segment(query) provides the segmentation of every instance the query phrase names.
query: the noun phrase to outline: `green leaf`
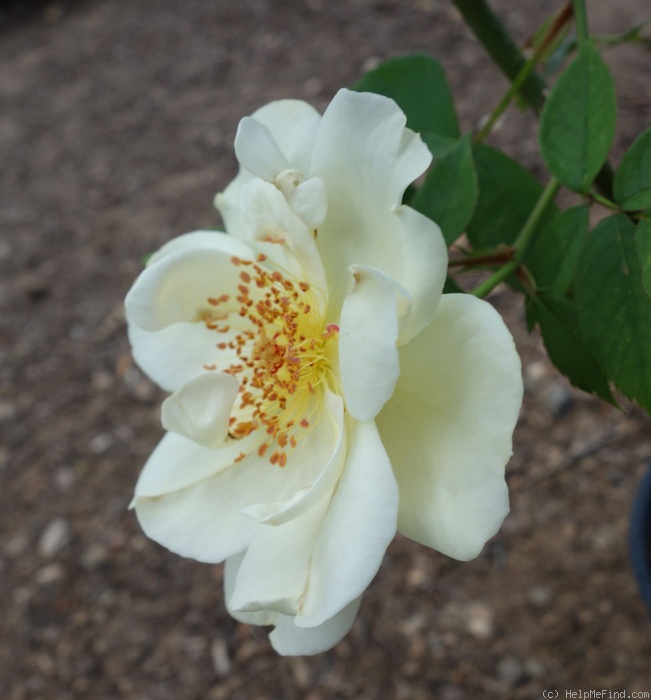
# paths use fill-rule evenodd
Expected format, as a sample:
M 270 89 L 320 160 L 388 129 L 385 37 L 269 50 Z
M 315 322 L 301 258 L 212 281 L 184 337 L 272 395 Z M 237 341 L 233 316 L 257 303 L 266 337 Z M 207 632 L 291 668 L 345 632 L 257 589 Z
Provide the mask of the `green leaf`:
M 616 108 L 614 88 L 611 74 L 592 41 L 588 41 L 579 51 L 576 57 L 555 84 L 542 111 L 539 135 L 542 154 L 550 171 L 556 178 L 570 189 L 581 192 L 588 191 L 594 178 L 605 162 L 615 132 Z
M 524 262 L 535 279 L 537 288 L 560 297 L 564 296 L 571 286 L 574 280 L 579 257 L 589 225 L 589 210 L 587 206 L 577 206 L 559 213 L 544 226 L 535 240 L 525 253 Z
M 442 135 L 436 132 L 429 131 L 419 133 L 422 139 L 428 147 L 432 155 L 435 159 L 443 156 L 452 148 L 456 145 L 458 139 Z
M 527 318 L 530 328 L 537 321 L 547 351 L 552 362 L 569 380 L 571 384 L 589 393 L 594 393 L 610 403 L 615 403 L 604 372 L 579 334 L 575 308 L 570 300 L 544 293 L 527 299 Z
M 651 410 L 651 301 L 642 284 L 642 268 L 636 247 L 635 227 L 627 216 L 619 214 L 601 221 L 588 236 L 578 266 L 575 289 L 575 301 L 581 334 L 610 379 L 629 398 L 635 400 L 648 411 Z
M 521 165 L 500 151 L 482 144 L 477 144 L 472 147 L 479 188 L 479 195 L 473 216 L 467 228 L 467 234 L 475 249 L 482 248 L 491 248 L 502 243 L 511 245 L 527 220 L 543 189 L 536 179 Z M 558 210 L 554 205 L 550 205 L 542 221 L 547 221 Z
M 452 97 L 443 69 L 438 61 L 428 55 L 420 54 L 412 54 L 388 60 L 375 69 L 366 74 L 352 89 L 359 91 L 374 92 L 394 99 L 407 116 L 407 126 L 417 132 L 432 132 L 457 139 L 460 134 Z
M 411 201 L 411 206 L 427 216 L 439 225 L 449 247 L 464 231 L 472 216 L 477 199 L 478 189 L 472 154 L 470 138 L 467 134 L 451 149 L 430 168 L 423 184 Z
M 651 206 L 651 127 L 638 136 L 630 148 L 624 155 L 614 178 L 614 196 L 617 202 L 621 204 L 622 209 L 629 211 L 641 210 Z
M 641 266 L 642 272 L 642 282 L 648 296 L 651 297 L 651 222 L 647 221 L 642 221 L 637 224 L 635 237 L 636 249 Z

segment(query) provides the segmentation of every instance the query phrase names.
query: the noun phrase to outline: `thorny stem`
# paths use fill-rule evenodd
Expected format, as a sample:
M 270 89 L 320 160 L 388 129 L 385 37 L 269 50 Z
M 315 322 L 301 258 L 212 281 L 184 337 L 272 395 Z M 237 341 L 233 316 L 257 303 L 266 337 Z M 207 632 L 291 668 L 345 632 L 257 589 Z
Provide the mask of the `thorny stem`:
M 526 61 L 517 45 L 495 13 L 485 0 L 452 0 L 473 32 L 502 71 L 510 80 L 514 80 L 523 67 Z M 533 72 L 524 82 L 520 91 L 524 99 L 536 112 L 540 111 L 544 102 L 545 83 L 537 73 Z
M 558 180 L 552 178 L 540 196 L 528 219 L 514 242 L 515 252 L 513 259 L 504 265 L 472 291 L 472 294 L 478 297 L 484 297 L 498 285 L 513 273 L 517 271 L 523 258 L 525 252 L 532 240 L 548 207 L 552 202 L 561 186 Z
M 526 64 L 526 59 L 511 36 L 485 0 L 451 0 L 460 12 L 471 30 L 484 46 L 490 56 L 502 71 L 511 81 L 515 80 L 518 74 Z M 546 84 L 534 70 L 524 82 L 519 93 L 537 115 L 541 110 L 544 103 Z M 608 198 L 612 197 L 613 170 L 606 162 L 595 179 L 595 184 L 604 196 Z
M 533 54 L 516 76 L 507 91 L 493 111 L 482 128 L 474 138 L 475 142 L 482 142 L 490 132 L 498 120 L 506 110 L 535 68 L 549 46 L 572 16 L 572 5 L 569 1 L 555 19 L 549 29 L 536 48 Z

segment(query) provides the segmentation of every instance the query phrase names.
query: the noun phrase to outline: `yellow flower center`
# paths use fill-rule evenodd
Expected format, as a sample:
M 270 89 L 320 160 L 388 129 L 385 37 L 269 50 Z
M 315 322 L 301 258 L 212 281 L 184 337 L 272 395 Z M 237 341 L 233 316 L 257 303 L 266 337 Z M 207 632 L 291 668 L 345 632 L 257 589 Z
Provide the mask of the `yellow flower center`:
M 232 257 L 231 263 L 240 268 L 237 302 L 240 308 L 234 312 L 229 295 L 207 299 L 210 310 L 202 315 L 207 328 L 218 333 L 229 333 L 234 325 L 239 331 L 229 340 L 216 343 L 218 348 L 237 359 L 221 370 L 240 379 L 239 396 L 229 420 L 229 436 L 234 439 L 242 439 L 257 430 L 264 430 L 264 438 L 257 448 L 260 457 L 268 453 L 269 462 L 284 467 L 287 462 L 287 449 L 296 447 L 301 436 L 315 419 L 321 403 L 324 386 L 332 372 L 333 348 L 327 341 L 337 336 L 339 329 L 334 323 L 326 327 L 318 310 L 318 301 L 308 282 L 298 281 L 278 270 L 268 271 L 261 266 L 267 256 L 259 255 L 255 261 Z M 219 312 L 225 303 L 231 305 L 228 313 Z M 203 366 L 208 370 L 217 370 L 217 365 Z M 247 456 L 243 451 L 236 461 Z

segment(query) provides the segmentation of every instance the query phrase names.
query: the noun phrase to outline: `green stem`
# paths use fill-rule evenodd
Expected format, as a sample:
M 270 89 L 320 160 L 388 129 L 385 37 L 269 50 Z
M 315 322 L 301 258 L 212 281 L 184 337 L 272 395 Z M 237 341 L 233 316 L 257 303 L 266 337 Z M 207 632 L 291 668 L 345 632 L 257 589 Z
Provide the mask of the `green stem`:
M 558 180 L 553 177 L 543 191 L 529 217 L 519 234 L 514 243 L 516 250 L 514 258 L 499 269 L 472 291 L 472 294 L 478 297 L 484 297 L 498 285 L 518 269 L 525 253 L 535 234 L 548 207 L 552 202 L 561 186 Z
M 473 32 L 484 46 L 491 57 L 510 80 L 514 80 L 525 65 L 526 61 L 520 50 L 499 19 L 485 0 L 452 0 Z M 545 83 L 537 73 L 531 73 L 523 83 L 520 92 L 524 99 L 536 112 L 540 111 L 544 102 Z
M 607 198 L 600 195 L 596 193 L 592 193 L 588 196 L 594 201 L 600 204 L 604 207 L 611 210 L 619 212 L 621 211 L 621 207 Z
M 461 13 L 465 21 L 491 57 L 509 79 L 514 80 L 527 62 L 519 48 L 485 0 L 451 0 Z M 520 94 L 527 104 L 537 113 L 541 111 L 544 101 L 545 83 L 536 72 L 532 72 L 521 88 Z M 596 177 L 595 184 L 606 198 L 612 198 L 613 169 L 606 163 Z
M 526 63 L 511 84 L 509 88 L 493 111 L 484 125 L 473 140 L 478 143 L 482 142 L 491 131 L 495 124 L 506 110 L 527 79 L 533 71 L 538 61 L 539 57 L 536 53 Z
M 572 0 L 577 36 L 579 47 L 583 46 L 589 35 L 588 30 L 587 17 L 585 4 L 585 0 Z
M 475 142 L 482 142 L 490 132 L 495 124 L 510 104 L 534 70 L 540 60 L 563 27 L 571 18 L 571 5 L 569 4 L 560 12 L 543 38 L 538 43 L 532 56 L 525 64 L 514 79 L 509 88 L 475 138 Z

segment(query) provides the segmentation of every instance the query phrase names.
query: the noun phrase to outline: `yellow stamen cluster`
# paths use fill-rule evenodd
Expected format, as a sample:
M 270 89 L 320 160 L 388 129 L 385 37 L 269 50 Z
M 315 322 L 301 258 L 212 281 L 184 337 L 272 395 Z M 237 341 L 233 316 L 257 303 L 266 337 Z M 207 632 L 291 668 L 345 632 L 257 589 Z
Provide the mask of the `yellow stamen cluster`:
M 239 309 L 224 313 L 220 308 L 232 301 L 228 295 L 207 298 L 212 311 L 204 315 L 204 322 L 208 328 L 218 333 L 229 333 L 232 325 L 242 329 L 231 340 L 216 343 L 218 350 L 235 352 L 237 360 L 222 370 L 240 379 L 239 399 L 229 420 L 229 436 L 241 440 L 260 428 L 265 431 L 264 441 L 259 444 L 258 454 L 262 457 L 269 452 L 269 462 L 284 468 L 287 462 L 287 448 L 295 448 L 301 431 L 309 428 L 312 415 L 307 412 L 318 403 L 317 393 L 329 369 L 329 363 L 325 353 L 325 343 L 339 332 L 338 326 L 330 325 L 322 332 L 323 322 L 317 310 L 317 300 L 308 282 L 295 280 L 276 269 L 271 271 L 261 267 L 267 258 L 260 254 L 255 261 L 232 257 L 231 264 L 241 268 L 236 299 Z M 205 370 L 216 369 L 216 365 L 204 365 Z M 237 460 L 247 456 L 242 452 Z M 239 315 L 238 323 L 231 321 Z

